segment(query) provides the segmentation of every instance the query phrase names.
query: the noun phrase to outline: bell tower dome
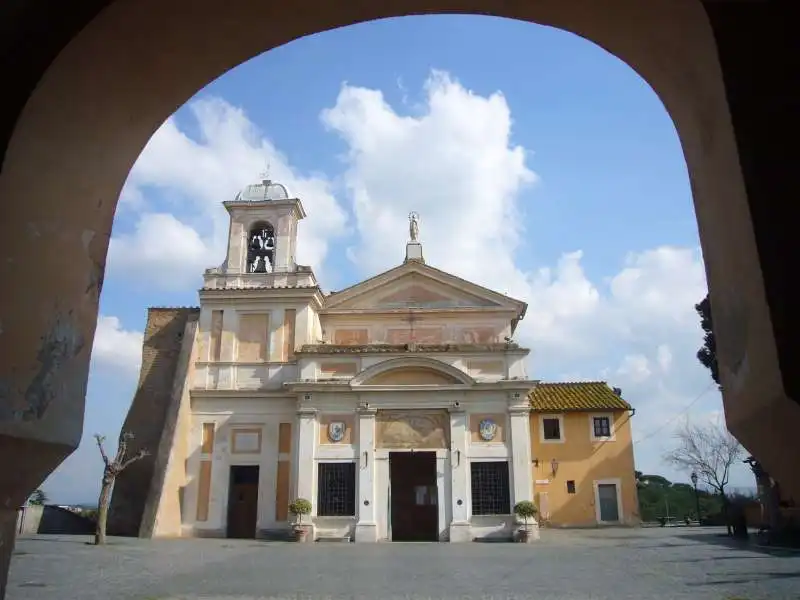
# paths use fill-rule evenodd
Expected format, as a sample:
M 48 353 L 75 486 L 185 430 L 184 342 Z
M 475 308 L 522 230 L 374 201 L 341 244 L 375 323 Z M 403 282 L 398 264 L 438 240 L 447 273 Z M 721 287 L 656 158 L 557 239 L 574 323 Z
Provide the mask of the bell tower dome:
M 225 269 L 228 274 L 247 273 L 291 273 L 296 271 L 297 223 L 306 216 L 300 199 L 292 198 L 284 185 L 269 179 L 264 174 L 260 182 L 246 186 L 231 200 L 223 203 L 230 216 L 229 243 Z

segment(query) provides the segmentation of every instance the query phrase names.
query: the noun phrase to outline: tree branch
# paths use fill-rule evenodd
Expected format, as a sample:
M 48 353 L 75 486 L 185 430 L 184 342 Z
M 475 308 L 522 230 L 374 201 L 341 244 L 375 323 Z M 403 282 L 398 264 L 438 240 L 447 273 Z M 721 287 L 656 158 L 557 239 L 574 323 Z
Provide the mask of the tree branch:
M 120 464 L 118 468 L 118 472 L 120 472 L 127 468 L 131 464 L 148 456 L 149 456 L 149 452 L 145 449 L 141 449 L 138 453 L 126 461 Z
M 701 480 L 719 493 L 724 494 L 725 487 L 728 483 L 732 464 L 738 461 L 743 453 L 743 448 L 722 423 L 703 425 L 691 425 L 687 422 L 683 427 L 676 432 L 678 443 L 677 447 L 663 456 L 665 460 L 675 466 L 696 473 Z
M 104 448 L 103 444 L 105 440 L 105 436 L 101 436 L 100 434 L 94 434 L 94 437 L 97 443 L 100 453 L 106 467 L 108 467 L 110 463 L 109 464 L 109 459 Z

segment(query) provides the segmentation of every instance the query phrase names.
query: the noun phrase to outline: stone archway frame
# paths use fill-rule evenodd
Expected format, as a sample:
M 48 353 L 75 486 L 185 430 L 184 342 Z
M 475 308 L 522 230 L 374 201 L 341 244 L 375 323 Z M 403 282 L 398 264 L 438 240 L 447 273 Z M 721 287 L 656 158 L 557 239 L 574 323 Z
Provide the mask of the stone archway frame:
M 765 438 L 793 440 L 796 416 L 787 405 L 753 229 L 713 32 L 699 0 L 510 0 L 392 0 L 364 3 L 331 3 L 303 0 L 289 4 L 258 2 L 221 3 L 216 0 L 115 0 L 80 31 L 47 68 L 22 110 L 8 143 L 0 177 L 0 196 L 6 209 L 0 223 L 0 282 L 16 291 L 1 296 L 0 385 L 4 401 L 0 424 L 0 455 L 8 468 L 0 483 L 6 506 L 18 503 L 77 446 L 82 433 L 85 388 L 112 223 L 121 187 L 140 152 L 161 123 L 200 88 L 248 58 L 303 36 L 371 19 L 426 13 L 471 13 L 509 17 L 567 30 L 594 42 L 631 66 L 655 90 L 675 123 L 689 171 L 710 288 L 721 357 L 732 357 L 734 364 L 720 365 L 726 384 L 726 417 L 733 432 L 751 448 Z M 774 452 L 765 447 L 759 456 L 775 475 L 791 472 L 794 453 L 783 452 L 776 442 Z
M 476 383 L 475 379 L 463 371 L 449 364 L 432 358 L 408 356 L 386 360 L 366 368 L 359 373 L 350 380 L 350 386 L 355 389 L 364 386 L 374 386 L 373 381 L 380 376 L 407 370 L 426 370 L 443 376 L 452 385 L 462 385 L 471 386 Z

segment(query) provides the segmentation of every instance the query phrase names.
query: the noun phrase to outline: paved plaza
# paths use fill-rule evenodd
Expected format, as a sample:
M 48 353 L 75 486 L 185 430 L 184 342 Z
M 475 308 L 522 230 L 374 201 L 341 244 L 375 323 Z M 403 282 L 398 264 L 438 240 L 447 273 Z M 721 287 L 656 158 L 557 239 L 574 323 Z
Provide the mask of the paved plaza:
M 229 600 L 267 599 L 302 600 L 361 598 L 365 600 L 392 599 L 512 600 L 587 599 L 697 599 L 740 600 L 800 598 L 800 553 L 765 549 L 729 542 L 716 530 L 680 528 L 542 531 L 542 540 L 532 545 L 488 543 L 458 544 L 387 543 L 372 545 L 327 543 L 302 544 L 223 540 L 146 540 L 113 538 L 107 548 L 90 547 L 82 537 L 42 536 L 18 540 L 9 581 L 7 600 L 57 599 L 62 600 Z

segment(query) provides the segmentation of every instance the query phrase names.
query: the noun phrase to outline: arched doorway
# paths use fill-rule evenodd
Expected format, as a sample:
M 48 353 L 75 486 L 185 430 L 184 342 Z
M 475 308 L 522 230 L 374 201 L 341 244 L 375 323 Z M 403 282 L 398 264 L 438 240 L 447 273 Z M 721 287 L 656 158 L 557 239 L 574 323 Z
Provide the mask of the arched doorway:
M 250 57 L 302 36 L 370 19 L 422 13 L 470 12 L 515 18 L 569 30 L 599 44 L 629 64 L 655 89 L 676 124 L 689 170 L 712 297 L 725 387 L 726 413 L 730 427 L 776 476 L 791 478 L 798 451 L 794 433 L 800 410 L 789 389 L 790 346 L 780 346 L 775 333 L 788 313 L 786 278 L 778 266 L 791 235 L 778 224 L 773 230 L 753 216 L 779 221 L 780 213 L 748 203 L 748 197 L 788 182 L 787 169 L 752 175 L 746 191 L 743 169 L 757 170 L 764 160 L 735 136 L 749 134 L 764 151 L 773 141 L 752 124 L 732 125 L 730 106 L 756 111 L 754 74 L 736 89 L 724 80 L 719 61 L 720 43 L 730 51 L 734 28 L 747 24 L 757 52 L 775 51 L 776 40 L 787 39 L 778 10 L 758 19 L 712 7 L 697 0 L 611 0 L 602 3 L 576 0 L 498 3 L 494 0 L 409 0 L 341 6 L 305 0 L 290 6 L 256 2 L 228 5 L 210 0 L 118 0 L 105 4 L 97 0 L 94 14 L 72 12 L 58 28 L 59 12 L 24 15 L 53 27 L 41 49 L 16 60 L 21 86 L 11 86 L 21 112 L 9 115 L 0 184 L 3 212 L 0 222 L 0 277 L 7 291 L 0 296 L 2 420 L 0 424 L 0 457 L 12 467 L 0 473 L 0 486 L 6 507 L 16 505 L 77 445 L 81 432 L 85 386 L 112 221 L 120 189 L 136 157 L 160 123 L 201 86 Z M 780 106 L 762 119 L 791 114 L 790 106 Z M 10 48 L 20 40 L 10 35 Z

